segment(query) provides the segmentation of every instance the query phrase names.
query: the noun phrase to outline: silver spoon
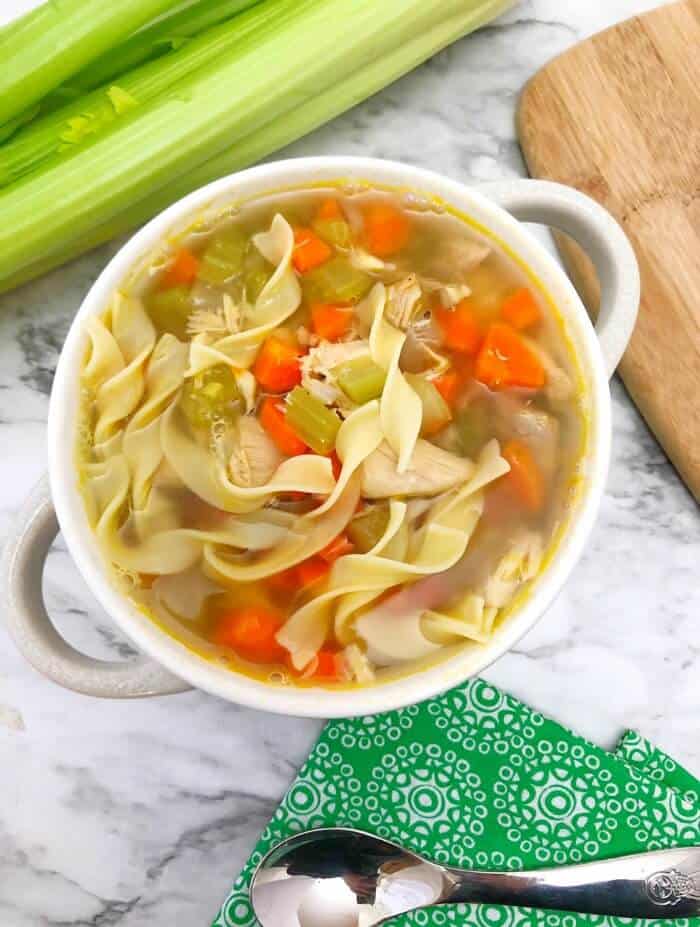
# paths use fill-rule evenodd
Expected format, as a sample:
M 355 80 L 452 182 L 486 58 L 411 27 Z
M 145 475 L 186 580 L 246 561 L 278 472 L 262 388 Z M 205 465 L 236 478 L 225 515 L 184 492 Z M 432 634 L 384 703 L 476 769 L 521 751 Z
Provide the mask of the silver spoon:
M 308 831 L 291 837 L 269 852 L 259 865 L 251 884 L 251 900 L 261 927 L 374 927 L 397 915 L 431 905 L 460 902 L 479 902 L 623 917 L 652 918 L 692 917 L 700 914 L 700 847 L 651 852 L 601 861 L 526 872 L 504 873 L 453 869 L 435 864 L 384 839 L 353 829 L 333 828 Z

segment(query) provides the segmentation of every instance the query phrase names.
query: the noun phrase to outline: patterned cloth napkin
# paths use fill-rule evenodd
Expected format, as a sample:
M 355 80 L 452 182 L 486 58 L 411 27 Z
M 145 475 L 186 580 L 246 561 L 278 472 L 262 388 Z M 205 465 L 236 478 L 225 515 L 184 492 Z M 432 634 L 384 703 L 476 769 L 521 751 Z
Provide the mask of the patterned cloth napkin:
M 476 679 L 437 698 L 405 709 L 376 716 L 330 722 L 271 821 L 214 922 L 213 927 L 256 927 L 247 892 L 254 869 L 268 849 L 295 831 L 330 825 L 354 826 L 390 838 L 438 862 L 458 866 L 502 870 L 534 868 L 700 843 L 700 782 L 634 732 L 626 733 L 614 754 L 605 752 L 483 681 Z M 635 921 L 487 905 L 458 904 L 419 911 L 392 920 L 392 926 L 435 927 L 442 925 L 490 927 L 619 927 Z M 688 927 L 700 927 L 700 918 L 673 922 Z

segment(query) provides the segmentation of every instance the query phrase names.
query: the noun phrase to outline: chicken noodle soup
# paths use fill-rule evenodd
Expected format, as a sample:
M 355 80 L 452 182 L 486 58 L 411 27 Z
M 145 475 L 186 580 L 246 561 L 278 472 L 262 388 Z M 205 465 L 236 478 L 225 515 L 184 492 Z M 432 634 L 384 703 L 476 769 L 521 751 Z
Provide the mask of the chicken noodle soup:
M 154 257 L 112 299 L 104 314 L 87 321 L 89 344 L 83 368 L 79 463 L 82 492 L 98 542 L 125 593 L 163 628 L 200 654 L 272 683 L 306 685 L 366 685 L 488 640 L 507 609 L 538 572 L 572 501 L 585 432 L 584 401 L 561 321 L 523 268 L 482 232 L 437 203 L 378 188 L 288 190 L 237 206 Z

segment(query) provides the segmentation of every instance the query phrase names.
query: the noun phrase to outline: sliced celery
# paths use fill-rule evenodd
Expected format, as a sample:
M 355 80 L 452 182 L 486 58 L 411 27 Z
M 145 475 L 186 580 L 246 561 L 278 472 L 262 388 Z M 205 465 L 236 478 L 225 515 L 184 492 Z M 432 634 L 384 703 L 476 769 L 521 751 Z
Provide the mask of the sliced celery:
M 191 103 L 193 120 L 179 120 L 176 128 L 187 126 L 186 136 L 180 139 L 157 118 L 150 132 L 148 151 L 130 139 L 136 126 L 123 124 L 117 138 L 90 147 L 90 151 L 43 171 L 16 189 L 0 192 L 0 206 L 15 231 L 0 227 L 0 291 L 16 286 L 107 240 L 132 229 L 181 196 L 214 179 L 253 163 L 315 128 L 374 93 L 462 35 L 476 29 L 512 5 L 512 0 L 440 0 L 426 5 L 423 0 L 391 0 L 379 8 L 368 0 L 359 0 L 350 7 L 339 3 L 330 13 L 336 18 L 326 26 L 331 31 L 355 25 L 356 15 L 377 12 L 377 33 L 371 23 L 367 36 L 375 48 L 369 59 L 359 53 L 352 71 L 339 74 L 330 58 L 326 81 L 314 79 L 304 87 L 303 99 L 271 99 L 292 66 L 295 79 L 301 73 L 298 59 L 285 67 L 285 43 L 288 48 L 292 30 L 285 22 L 292 12 L 279 2 L 277 13 L 281 45 L 272 52 L 273 39 L 265 30 L 256 47 L 271 80 L 263 96 L 252 89 L 245 102 L 240 96 L 252 76 L 244 72 L 226 84 L 230 109 L 248 108 L 235 128 L 204 105 L 198 83 L 197 104 Z M 197 106 L 221 126 L 224 145 L 200 144 Z M 172 143 L 163 156 L 150 154 L 160 137 Z M 217 68 L 230 74 L 236 64 L 223 57 Z M 257 105 L 266 100 L 273 114 L 265 116 Z M 128 157 L 114 158 L 115 142 Z M 304 51 L 309 43 L 294 32 Z M 154 177 L 154 164 L 163 168 L 158 177 Z M 268 8 L 267 1 L 249 12 Z M 90 208 L 85 197 L 87 180 Z
M 386 501 L 369 506 L 357 514 L 348 524 L 346 528 L 346 533 L 358 552 L 365 553 L 375 546 L 386 530 L 389 519 L 389 506 Z
M 125 0 L 95 3 L 84 0 L 63 0 L 44 4 L 34 16 L 29 16 L 10 31 L 2 44 L 2 67 L 0 71 L 0 124 L 13 119 L 74 73 L 158 15 L 177 5 L 179 0 Z
M 419 396 L 423 409 L 421 435 L 427 435 L 434 434 L 450 422 L 452 418 L 451 412 L 449 407 L 435 385 L 424 377 L 419 375 L 407 373 L 405 377 L 409 384 Z
M 239 416 L 242 406 L 242 397 L 232 369 L 223 363 L 206 369 L 201 373 L 185 381 L 180 401 L 180 406 L 191 425 L 198 428 L 208 427 L 215 421 L 233 422 Z
M 349 248 L 352 242 L 352 233 L 349 225 L 344 219 L 316 219 L 312 224 L 314 231 L 323 239 L 330 244 L 343 248 Z
M 160 332 L 170 332 L 183 341 L 186 337 L 187 321 L 193 309 L 189 288 L 178 286 L 167 289 L 154 291 L 145 301 L 146 308 L 153 322 Z
M 286 414 L 286 421 L 289 425 L 306 444 L 319 454 L 329 454 L 335 448 L 335 441 L 341 422 L 336 413 L 329 409 L 319 400 L 302 387 L 295 387 L 287 397 Z
M 333 371 L 338 384 L 348 397 L 355 403 L 362 404 L 381 396 L 386 378 L 386 372 L 368 356 L 347 361 L 337 366 Z
M 303 293 L 308 302 L 355 302 L 362 298 L 369 290 L 373 282 L 373 278 L 361 271 L 354 268 L 346 258 L 341 255 L 337 255 L 304 276 L 302 282 Z
M 216 234 L 209 242 L 201 256 L 198 274 L 198 278 L 214 286 L 223 284 L 236 275 L 242 273 L 244 259 L 249 243 L 248 238 L 243 231 L 237 228 L 233 228 Z
M 458 413 L 455 420 L 461 450 L 468 457 L 476 457 L 492 433 L 489 423 L 489 411 L 487 402 L 473 402 Z
M 252 304 L 256 302 L 264 287 L 274 272 L 274 267 L 262 257 L 255 247 L 250 247 L 246 256 L 244 268 L 244 279 L 246 295 L 247 300 Z

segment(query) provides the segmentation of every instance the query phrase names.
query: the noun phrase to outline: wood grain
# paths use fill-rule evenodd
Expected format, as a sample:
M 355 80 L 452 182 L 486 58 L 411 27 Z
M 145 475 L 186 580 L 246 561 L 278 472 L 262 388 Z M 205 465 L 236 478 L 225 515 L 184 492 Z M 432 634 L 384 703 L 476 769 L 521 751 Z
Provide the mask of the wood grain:
M 632 397 L 693 494 L 700 501 L 700 0 L 682 0 L 628 21 L 599 34 L 559 56 L 534 76 L 523 91 L 517 119 L 521 143 L 531 175 L 570 184 L 595 198 L 616 216 L 628 235 L 639 259 L 642 281 L 642 303 L 636 329 L 619 371 Z M 593 314 L 599 298 L 594 270 L 577 245 L 560 235 L 557 239 L 567 266 Z

